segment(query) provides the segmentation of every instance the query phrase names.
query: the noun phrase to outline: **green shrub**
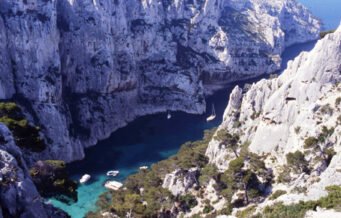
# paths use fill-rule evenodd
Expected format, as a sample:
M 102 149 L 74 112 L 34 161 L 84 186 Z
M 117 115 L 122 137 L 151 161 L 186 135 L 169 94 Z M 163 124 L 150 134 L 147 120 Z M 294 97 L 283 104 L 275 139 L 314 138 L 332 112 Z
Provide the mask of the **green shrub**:
M 280 183 L 287 183 L 291 181 L 290 171 L 291 171 L 289 167 L 285 166 L 283 166 L 282 170 L 279 174 L 277 178 L 277 182 Z
M 231 161 L 230 160 L 229 166 L 229 170 L 233 172 L 234 173 L 240 172 L 244 165 L 244 159 L 243 157 L 239 157 L 235 159 Z
M 286 156 L 287 162 L 290 168 L 291 168 L 296 172 L 305 172 L 309 169 L 307 169 L 308 165 L 308 162 L 306 161 L 303 153 L 299 151 L 297 151 L 293 153 L 288 153 Z
M 304 144 L 304 148 L 307 149 L 317 146 L 318 142 L 319 142 L 317 138 L 313 137 L 309 137 L 305 139 Z
M 338 211 L 341 211 L 341 186 L 339 186 L 333 185 L 335 186 L 330 186 L 326 187 L 328 194 L 326 197 L 322 197 L 318 202 L 319 206 L 323 208 L 332 209 L 334 209 Z
M 234 153 L 237 158 L 238 156 L 237 150 L 239 146 L 238 141 L 239 143 L 239 135 L 235 134 L 230 134 L 227 130 L 223 129 L 222 129 L 218 131 L 215 137 L 215 141 L 216 140 L 220 142 L 220 145 L 225 145 L 226 147 L 231 149 Z
M 203 210 L 203 213 L 206 214 L 211 212 L 215 209 L 209 204 L 210 203 L 206 204 Z
M 216 178 L 218 174 L 218 170 L 216 166 L 213 164 L 209 164 L 205 166 L 201 171 L 199 179 L 199 183 L 202 185 L 207 185 L 211 178 Z
M 3 113 L 7 113 L 5 114 L 16 112 L 14 111 L 18 110 L 18 107 L 16 103 L 12 102 L 0 102 L 0 112 Z
M 297 204 L 289 205 L 283 205 L 283 203 L 277 203 L 273 205 L 265 207 L 264 212 L 263 210 L 262 216 L 265 218 L 303 218 L 308 210 L 314 209 L 316 207 L 316 203 L 312 202 L 302 202 L 302 201 Z
M 224 206 L 222 210 L 218 211 L 218 215 L 230 215 L 232 212 L 233 207 L 228 201 Z
M 16 144 L 20 147 L 28 150 L 34 152 L 40 152 L 44 150 L 46 146 L 44 142 L 40 137 L 39 132 L 39 128 L 29 124 L 24 115 L 20 109 L 15 103 L 7 102 L 0 102 L 0 122 L 7 126 L 11 131 L 14 137 Z
M 256 210 L 256 206 L 253 205 L 253 206 L 248 207 L 245 209 L 241 211 L 238 211 L 236 214 L 237 217 L 240 218 L 252 218 L 256 216 L 253 216 L 253 214 Z
M 269 198 L 270 200 L 274 200 L 281 196 L 282 195 L 286 194 L 287 192 L 283 190 L 276 190 Z
M 192 208 L 198 205 L 198 203 L 196 199 L 193 195 L 189 194 L 185 194 L 187 195 L 181 196 L 180 195 L 179 200 L 181 204 L 190 207 L 188 208 Z
M 336 97 L 335 104 L 336 107 L 340 105 L 341 101 L 341 97 L 338 97 L 337 99 Z
M 305 202 L 301 201 L 297 204 L 285 205 L 282 203 L 277 203 L 273 205 L 267 207 L 263 210 L 262 217 L 267 218 L 303 218 L 308 210 L 314 210 L 318 206 L 324 208 L 330 209 L 334 209 L 341 212 L 341 186 L 330 186 L 325 188 L 328 192 L 328 195 L 325 197 L 323 197 L 316 201 L 309 201 Z

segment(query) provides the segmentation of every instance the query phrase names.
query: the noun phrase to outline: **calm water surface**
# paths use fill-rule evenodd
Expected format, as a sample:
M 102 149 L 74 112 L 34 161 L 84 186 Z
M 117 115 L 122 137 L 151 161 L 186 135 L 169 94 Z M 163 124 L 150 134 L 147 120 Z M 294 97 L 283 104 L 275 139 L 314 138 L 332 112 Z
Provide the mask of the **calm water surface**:
M 202 138 L 204 130 L 218 126 L 221 122 L 223 113 L 228 101 L 228 97 L 234 86 L 258 81 L 260 77 L 252 80 L 232 84 L 207 99 L 208 111 L 210 112 L 212 103 L 214 102 L 217 114 L 217 118 L 213 122 L 207 123 L 205 119 L 210 114 L 198 115 L 191 115 L 179 112 L 173 113 L 170 120 L 166 120 L 166 114 L 160 114 L 142 117 L 131 123 L 127 126 L 117 131 L 108 139 L 98 143 L 99 144 L 86 150 L 86 159 L 73 163 L 68 166 L 69 171 L 73 179 L 77 180 L 85 173 L 91 174 L 92 178 L 87 184 L 81 185 L 78 189 L 78 202 L 71 205 L 67 205 L 53 199 L 50 200 L 54 205 L 64 210 L 74 218 L 82 218 L 89 211 L 96 209 L 96 202 L 99 195 L 106 191 L 102 184 L 108 179 L 105 175 L 107 171 L 115 169 L 120 170 L 120 175 L 114 179 L 122 182 L 127 176 L 137 171 L 138 167 L 144 165 L 149 165 L 166 158 L 176 153 L 181 145 L 187 141 L 194 141 Z M 341 0 L 299 0 L 309 7 L 314 14 L 322 19 L 327 29 L 336 28 L 340 22 Z M 302 51 L 310 51 L 316 42 L 311 42 L 290 47 L 283 54 L 283 59 L 282 70 L 286 67 L 288 61 L 293 59 Z
M 312 13 L 317 17 L 321 19 L 324 25 L 324 29 L 326 30 L 335 29 L 339 26 L 341 19 L 341 0 L 298 0 L 304 5 L 309 8 Z

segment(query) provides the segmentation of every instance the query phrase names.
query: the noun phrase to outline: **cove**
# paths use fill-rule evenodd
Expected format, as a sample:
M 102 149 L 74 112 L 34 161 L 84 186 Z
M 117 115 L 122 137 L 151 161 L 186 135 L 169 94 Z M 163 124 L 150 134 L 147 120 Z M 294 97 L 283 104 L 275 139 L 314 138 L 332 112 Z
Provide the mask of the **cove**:
M 55 206 L 65 211 L 73 218 L 80 218 L 84 217 L 86 213 L 92 210 L 96 210 L 96 202 L 99 195 L 107 190 L 102 186 L 107 179 L 106 172 L 114 169 L 120 170 L 120 175 L 114 179 L 122 182 L 128 176 L 136 172 L 141 165 L 150 165 L 166 158 L 176 153 L 181 145 L 188 141 L 194 141 L 202 138 L 204 130 L 216 127 L 221 123 L 222 119 L 223 113 L 227 105 L 229 96 L 235 85 L 243 86 L 247 83 L 254 83 L 267 76 L 257 78 L 231 84 L 206 99 L 207 103 L 207 110 L 210 114 L 212 104 L 214 102 L 217 115 L 217 117 L 213 122 L 207 123 L 206 118 L 209 114 L 199 115 L 192 115 L 179 112 L 172 113 L 172 119 L 167 120 L 166 114 L 159 114 L 142 117 L 132 122 L 127 126 L 118 130 L 109 138 L 86 150 L 86 155 L 85 159 L 68 165 L 68 170 L 72 178 L 77 180 L 85 173 L 91 174 L 92 178 L 87 184 L 81 185 L 78 189 L 78 202 L 71 205 L 67 205 L 54 199 L 49 200 Z M 299 0 L 310 8 L 312 12 L 322 19 L 325 25 L 325 29 L 332 29 L 337 27 L 340 22 L 341 14 L 336 10 L 341 7 L 341 0 L 325 0 L 322 2 L 319 0 Z M 282 55 L 283 61 L 281 69 L 285 69 L 289 60 L 294 59 L 301 51 L 310 51 L 316 42 L 310 42 L 292 46 L 286 49 Z M 325 12 L 322 11 L 325 6 L 326 8 Z
M 109 139 L 100 142 L 95 146 L 87 149 L 85 159 L 69 164 L 68 169 L 72 179 L 77 180 L 86 172 L 92 176 L 91 180 L 86 184 L 78 186 L 78 200 L 75 204 L 68 205 L 54 199 L 49 200 L 55 206 L 67 212 L 73 218 L 83 218 L 88 211 L 96 210 L 96 202 L 100 194 L 104 193 L 106 190 L 102 185 L 109 179 L 105 173 L 110 170 L 120 170 L 119 176 L 115 177 L 115 180 L 122 181 L 130 175 L 138 171 L 139 167 L 145 165 L 149 166 L 154 163 L 167 158 L 176 153 L 182 144 L 188 141 L 194 141 L 202 138 L 204 130 L 216 127 L 222 122 L 222 116 L 227 105 L 229 96 L 233 88 L 238 84 L 241 88 L 247 83 L 254 83 L 267 76 L 264 76 L 256 78 L 229 84 L 224 88 L 206 99 L 207 105 L 207 113 L 203 115 L 193 115 L 180 112 L 172 113 L 172 118 L 168 120 L 165 113 L 141 117 L 113 133 Z M 283 54 L 283 59 L 282 70 L 286 67 L 288 61 L 294 58 L 302 51 L 310 51 L 316 42 L 310 42 L 293 46 L 287 49 Z M 214 102 L 217 118 L 211 122 L 206 122 L 206 118 L 211 111 L 211 106 Z

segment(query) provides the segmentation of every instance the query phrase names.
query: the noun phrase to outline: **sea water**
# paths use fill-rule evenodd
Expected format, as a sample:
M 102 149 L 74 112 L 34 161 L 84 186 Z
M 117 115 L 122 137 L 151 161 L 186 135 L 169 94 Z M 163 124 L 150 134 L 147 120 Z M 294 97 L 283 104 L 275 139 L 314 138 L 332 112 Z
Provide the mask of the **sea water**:
M 341 17 L 341 0 L 299 0 L 302 4 L 309 8 L 312 13 L 317 17 L 320 18 L 323 23 L 324 27 L 322 28 L 325 30 L 330 30 L 335 29 L 340 25 Z
M 228 102 L 229 95 L 235 85 L 243 86 L 246 83 L 250 83 L 258 81 L 260 77 L 252 80 L 231 84 L 226 88 L 216 93 L 207 99 L 207 109 L 208 113 L 203 115 L 191 115 L 179 112 L 172 113 L 172 118 L 168 120 L 165 113 L 161 114 L 146 116 L 138 119 L 121 129 L 112 134 L 110 138 L 101 142 L 97 145 L 86 150 L 86 155 L 85 159 L 68 165 L 68 169 L 73 179 L 78 180 L 83 174 L 87 173 L 92 176 L 91 180 L 86 184 L 82 185 L 77 189 L 78 193 L 78 201 L 70 205 L 65 204 L 54 199 L 50 199 L 53 205 L 64 210 L 73 218 L 80 218 L 84 217 L 86 213 L 92 210 L 96 210 L 96 202 L 100 194 L 106 191 L 103 185 L 109 178 L 105 175 L 108 170 L 119 170 L 120 174 L 114 179 L 123 182 L 126 177 L 137 171 L 139 167 L 145 165 L 149 166 L 154 163 L 164 159 L 176 153 L 181 145 L 187 141 L 200 140 L 203 136 L 203 131 L 217 126 L 221 123 L 224 110 Z M 299 0 L 304 4 L 318 17 L 322 19 L 326 29 L 334 29 L 339 25 L 341 17 L 341 0 Z M 286 49 L 282 56 L 283 60 L 282 69 L 285 69 L 287 62 L 295 57 L 302 51 L 310 51 L 316 42 L 311 42 L 290 47 Z M 213 122 L 206 123 L 206 117 L 209 115 L 213 102 L 215 106 L 217 117 Z

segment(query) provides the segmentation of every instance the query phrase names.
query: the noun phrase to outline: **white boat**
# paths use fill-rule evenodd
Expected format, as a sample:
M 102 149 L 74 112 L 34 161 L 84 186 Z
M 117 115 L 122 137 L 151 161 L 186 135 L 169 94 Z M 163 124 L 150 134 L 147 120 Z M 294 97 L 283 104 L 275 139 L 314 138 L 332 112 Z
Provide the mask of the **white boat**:
M 207 116 L 207 120 L 206 118 L 207 122 L 209 122 L 215 119 L 216 118 L 215 107 L 214 109 L 214 104 L 212 104 L 212 113 L 208 118 Z
M 123 185 L 122 183 L 115 181 L 108 181 L 103 185 L 108 189 L 110 189 L 116 191 L 120 189 Z
M 82 185 L 83 184 L 90 180 L 91 176 L 88 174 L 84 174 L 79 181 Z
M 147 170 L 148 168 L 148 166 L 142 166 L 138 168 L 141 170 Z
M 172 116 L 170 112 L 168 112 L 167 117 L 167 119 L 171 119 Z
M 119 171 L 118 170 L 114 170 L 112 171 L 108 171 L 106 175 L 109 176 L 113 176 L 114 177 L 118 175 L 119 173 Z

